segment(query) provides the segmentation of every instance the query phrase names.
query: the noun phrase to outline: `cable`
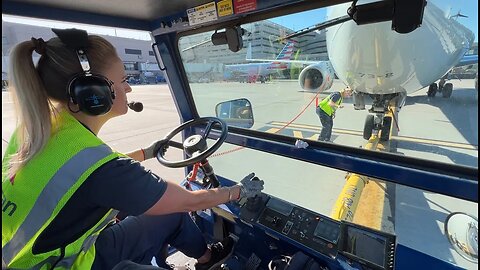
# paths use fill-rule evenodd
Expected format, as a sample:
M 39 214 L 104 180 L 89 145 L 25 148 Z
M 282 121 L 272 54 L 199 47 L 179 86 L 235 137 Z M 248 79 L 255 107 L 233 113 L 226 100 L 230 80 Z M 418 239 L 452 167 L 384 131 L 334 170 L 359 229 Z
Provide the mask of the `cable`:
M 392 109 L 390 107 L 389 109 L 392 114 L 393 119 L 398 131 L 400 131 L 398 123 L 394 113 Z
M 282 127 L 273 133 L 277 133 L 282 130 L 289 126 L 291 124 L 302 115 L 313 102 L 319 95 L 324 89 L 323 85 L 316 93 L 315 95 L 310 101 L 294 118 L 288 122 Z M 243 146 L 239 146 L 239 147 L 224 151 L 225 152 L 215 153 L 210 156 L 210 158 L 211 158 L 220 156 L 226 154 L 230 153 L 235 152 L 244 148 L 246 148 Z M 328 76 L 327 78 L 327 82 L 329 82 L 330 78 Z

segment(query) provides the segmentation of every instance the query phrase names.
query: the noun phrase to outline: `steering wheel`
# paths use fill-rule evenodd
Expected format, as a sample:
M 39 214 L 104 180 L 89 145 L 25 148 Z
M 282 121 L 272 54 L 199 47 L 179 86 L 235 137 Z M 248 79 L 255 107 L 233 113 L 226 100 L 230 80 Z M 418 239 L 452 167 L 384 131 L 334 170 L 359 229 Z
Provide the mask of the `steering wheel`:
M 164 137 L 164 142 L 159 145 L 159 150 L 156 157 L 161 164 L 167 167 L 174 168 L 185 167 L 204 160 L 218 149 L 225 140 L 228 134 L 227 124 L 221 119 L 214 117 L 202 117 L 200 118 L 190 120 L 177 127 Z M 187 138 L 182 144 L 171 140 L 172 138 L 180 132 L 194 126 L 198 126 L 202 124 L 206 124 L 205 130 L 202 135 L 193 135 Z M 164 158 L 165 152 L 163 149 L 168 145 L 184 150 L 189 157 L 189 158 L 177 161 L 169 161 Z M 221 134 L 214 144 L 209 147 L 208 148 L 206 140 L 211 130 L 214 125 L 219 125 L 221 130 Z

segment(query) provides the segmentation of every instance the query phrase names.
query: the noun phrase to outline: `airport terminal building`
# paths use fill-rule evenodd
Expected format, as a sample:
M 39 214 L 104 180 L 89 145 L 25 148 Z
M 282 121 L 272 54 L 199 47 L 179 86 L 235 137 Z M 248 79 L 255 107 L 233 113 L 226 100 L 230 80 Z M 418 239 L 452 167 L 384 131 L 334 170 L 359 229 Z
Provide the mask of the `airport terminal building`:
M 285 44 L 276 40 L 282 35 L 293 33 L 291 29 L 267 20 L 250 24 L 246 26 L 247 35 L 244 39 L 244 48 L 234 55 L 227 53 L 227 46 L 214 46 L 209 43 L 205 44 L 205 40 L 210 40 L 212 34 L 198 35 L 193 38 L 187 37 L 180 41 L 186 50 L 182 53 L 182 57 L 187 58 L 189 63 L 185 67 L 189 75 L 196 74 L 198 76 L 188 76 L 194 78 L 199 78 L 210 72 L 217 74 L 221 73 L 224 65 L 246 63 L 247 46 L 251 46 L 252 58 L 267 59 L 274 59 Z M 119 56 L 125 64 L 127 74 L 134 78 L 133 83 L 155 83 L 163 81 L 163 75 L 158 66 L 151 46 L 152 42 L 148 38 L 140 39 L 128 38 L 112 35 L 101 35 L 111 42 L 117 49 Z M 9 22 L 2 20 L 2 80 L 5 84 L 8 76 L 8 56 L 11 48 L 19 42 L 28 40 L 32 37 L 41 38 L 47 40 L 55 35 L 49 27 L 45 27 Z M 313 60 L 328 60 L 325 36 L 325 32 L 313 32 L 295 39 L 295 51 L 301 50 L 300 59 Z M 207 54 L 211 56 L 213 51 L 216 59 L 206 58 Z M 34 60 L 40 56 L 34 54 Z M 201 46 L 197 45 L 203 42 Z

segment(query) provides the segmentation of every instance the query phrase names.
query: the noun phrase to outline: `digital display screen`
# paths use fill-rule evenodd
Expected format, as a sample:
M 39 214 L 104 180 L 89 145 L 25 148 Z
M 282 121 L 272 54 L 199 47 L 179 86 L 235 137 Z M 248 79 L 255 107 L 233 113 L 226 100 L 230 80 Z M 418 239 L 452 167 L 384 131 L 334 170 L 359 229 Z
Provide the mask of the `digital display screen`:
M 330 220 L 324 218 L 320 218 L 319 222 L 314 232 L 314 236 L 325 239 L 326 240 L 336 244 L 338 240 L 340 229 L 340 224 L 334 222 Z
M 352 227 L 348 227 L 346 237 L 347 237 L 344 249 L 345 252 L 349 253 L 383 268 L 385 266 L 385 262 L 386 238 L 357 228 Z
M 289 203 L 279 200 L 273 198 L 269 200 L 266 206 L 270 209 L 271 209 L 285 216 L 289 216 L 291 213 L 293 209 L 293 205 Z

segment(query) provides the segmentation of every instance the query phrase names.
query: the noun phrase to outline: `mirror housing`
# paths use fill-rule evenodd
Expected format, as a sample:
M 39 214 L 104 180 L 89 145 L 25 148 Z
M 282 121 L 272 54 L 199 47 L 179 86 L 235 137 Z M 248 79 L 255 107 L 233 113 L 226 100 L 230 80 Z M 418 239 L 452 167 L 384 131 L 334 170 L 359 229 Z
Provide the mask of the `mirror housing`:
M 392 21 L 391 29 L 399 33 L 404 34 L 409 33 L 421 26 L 425 7 L 427 3 L 426 0 L 387 0 L 385 1 L 379 1 L 360 5 L 356 5 L 356 1 L 353 2 L 351 7 L 348 8 L 347 13 L 356 23 L 357 25 L 361 25 L 381 22 L 386 21 Z
M 445 234 L 447 237 L 454 250 L 464 258 L 469 261 L 473 262 L 478 263 L 478 221 L 476 218 L 465 213 L 458 212 L 454 212 L 447 216 L 444 227 L 445 231 Z
M 254 125 L 253 113 L 251 104 L 249 100 L 244 98 L 240 98 L 242 99 L 238 99 L 222 102 L 217 104 L 215 108 L 216 117 L 223 120 L 230 126 L 245 128 L 250 128 Z
M 219 45 L 228 44 L 229 49 L 233 52 L 237 52 L 243 48 L 243 39 L 242 37 L 245 32 L 245 30 L 239 26 L 235 26 L 233 27 L 229 27 L 223 32 L 216 32 L 212 35 L 211 39 L 213 44 L 215 45 Z

